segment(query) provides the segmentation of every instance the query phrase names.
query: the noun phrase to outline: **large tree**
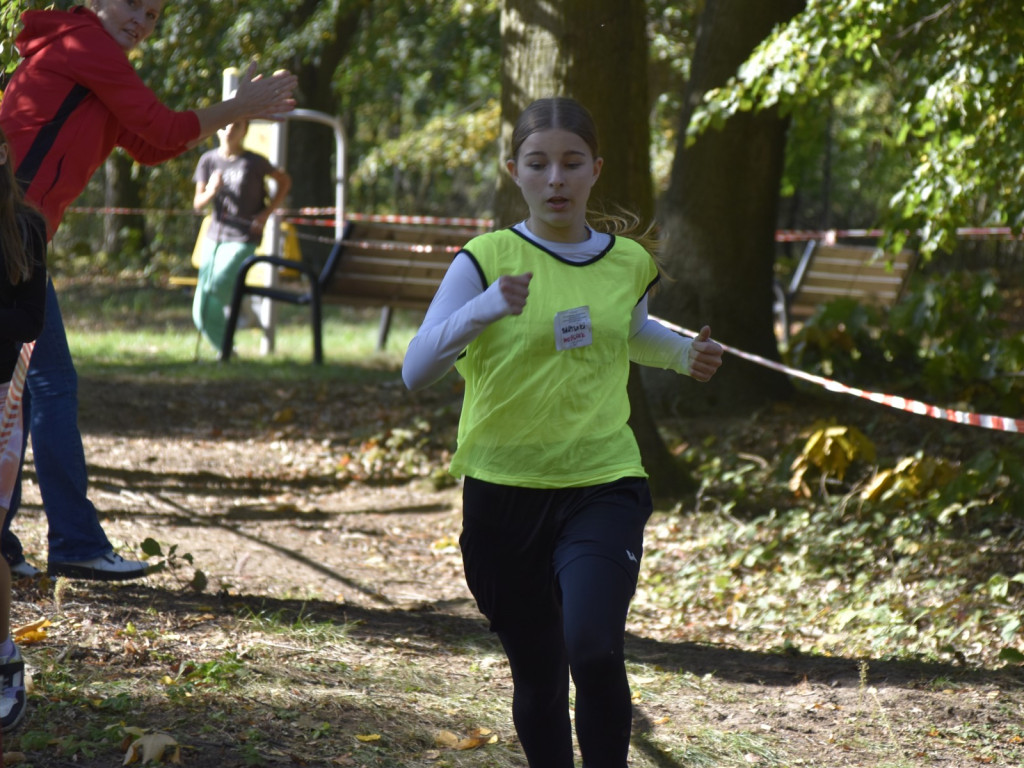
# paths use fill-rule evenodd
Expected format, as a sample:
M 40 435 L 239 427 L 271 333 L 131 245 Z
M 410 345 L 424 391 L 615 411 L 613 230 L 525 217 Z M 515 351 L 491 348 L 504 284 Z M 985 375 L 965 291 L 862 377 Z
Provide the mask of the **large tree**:
M 902 3 L 879 3 L 872 0 L 809 0 L 804 11 L 793 13 L 796 2 L 741 3 L 734 0 L 708 1 L 697 55 L 683 122 L 689 144 L 678 154 L 665 213 L 666 227 L 674 237 L 674 260 L 685 267 L 697 290 L 682 286 L 676 296 L 661 305 L 663 311 L 693 324 L 711 315 L 720 339 L 770 357 L 768 301 L 771 281 L 764 205 L 750 206 L 770 182 L 763 169 L 776 163 L 773 136 L 781 116 L 794 115 L 807 125 L 809 116 L 829 114 L 832 104 L 868 99 L 885 107 L 860 113 L 876 122 L 858 135 L 871 135 L 876 169 L 848 181 L 863 187 L 876 202 L 886 246 L 895 250 L 907 244 L 925 254 L 954 248 L 956 227 L 978 225 L 1024 228 L 1024 177 L 1020 163 L 1024 139 L 1017 127 L 1024 118 L 1022 50 L 1024 43 L 1024 7 L 1011 0 L 918 0 Z M 778 390 L 772 376 L 745 365 L 729 365 L 716 377 L 727 408 L 774 394 Z M 711 49 L 728 52 L 738 35 L 749 55 L 738 49 L 710 78 L 699 75 Z M 741 14 L 710 44 L 715 20 Z M 893 169 L 901 181 L 880 178 L 876 168 Z M 719 149 L 733 135 L 730 151 Z M 671 400 L 662 383 L 660 395 Z M 731 155 L 743 161 L 730 164 Z
M 715 338 L 732 346 L 768 357 L 779 357 L 772 323 L 774 239 L 787 124 L 774 110 L 734 115 L 717 130 L 704 131 L 691 145 L 686 142 L 686 126 L 708 91 L 729 81 L 756 46 L 779 24 L 801 9 L 803 0 L 707 0 L 699 21 L 697 40 L 684 101 L 680 137 L 669 186 L 660 209 L 668 271 L 674 276 L 652 301 L 654 311 L 692 330 L 709 323 Z M 735 357 L 729 357 L 710 386 L 682 388 L 665 374 L 645 371 L 645 380 L 658 408 L 688 413 L 751 406 L 787 394 L 789 385 L 783 376 Z
M 654 203 L 650 161 L 649 97 L 647 85 L 648 55 L 645 5 L 643 0 L 566 0 L 542 5 L 531 0 L 505 0 L 502 15 L 502 109 L 501 152 L 507 152 L 514 123 L 522 109 L 535 98 L 557 95 L 571 96 L 587 106 L 598 124 L 604 167 L 591 199 L 591 207 L 612 211 L 619 207 L 632 212 L 646 222 L 653 219 Z M 687 486 L 689 480 L 669 454 L 650 415 L 636 366 L 630 376 L 631 424 L 638 439 L 656 496 L 672 496 Z M 521 195 L 505 174 L 501 173 L 495 213 L 499 225 L 522 219 L 525 211 Z

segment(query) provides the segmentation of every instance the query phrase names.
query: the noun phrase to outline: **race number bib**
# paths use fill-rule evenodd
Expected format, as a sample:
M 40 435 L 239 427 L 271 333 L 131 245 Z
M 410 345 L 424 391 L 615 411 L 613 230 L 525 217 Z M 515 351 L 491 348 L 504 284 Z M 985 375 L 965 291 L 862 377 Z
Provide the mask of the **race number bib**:
M 577 308 L 561 311 L 556 314 L 554 322 L 556 349 L 561 351 L 588 346 L 593 343 L 592 326 L 588 305 Z

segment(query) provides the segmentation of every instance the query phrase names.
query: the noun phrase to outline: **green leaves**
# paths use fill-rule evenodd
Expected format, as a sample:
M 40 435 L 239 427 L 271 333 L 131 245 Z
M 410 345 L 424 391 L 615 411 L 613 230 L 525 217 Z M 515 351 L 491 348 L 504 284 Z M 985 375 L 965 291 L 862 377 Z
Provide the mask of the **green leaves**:
M 178 554 L 178 544 L 169 545 L 165 553 L 163 546 L 156 540 L 150 537 L 140 543 L 139 547 L 143 554 L 145 560 L 149 561 L 157 558 L 156 562 L 150 563 L 148 567 L 148 573 L 153 574 L 166 570 L 173 574 L 178 582 L 184 587 L 198 593 L 204 592 L 208 584 L 208 579 L 203 571 L 193 567 L 194 559 L 191 553 Z M 191 577 L 187 579 L 185 575 L 186 564 L 192 571 Z
M 797 367 L 854 385 L 959 408 L 968 403 L 971 410 L 1019 417 L 1024 396 L 1024 380 L 1016 374 L 1024 364 L 1024 335 L 1007 323 L 1006 299 L 993 272 L 960 271 L 913 279 L 907 293 L 886 315 L 845 297 L 824 304 L 792 338 L 787 360 Z
M 811 0 L 804 11 L 763 42 L 729 85 L 711 94 L 688 128 L 690 137 L 721 124 L 734 113 L 774 106 L 794 115 L 797 123 L 811 118 L 824 104 L 864 90 L 878 90 L 893 102 L 894 109 L 883 113 L 861 112 L 861 118 L 874 123 L 870 134 L 885 147 L 889 162 L 898 163 L 898 181 L 877 199 L 890 201 L 884 222 L 892 232 L 908 229 L 921 239 L 918 248 L 926 255 L 951 244 L 957 225 L 1024 225 L 1024 200 L 1018 159 L 1024 150 L 1024 139 L 1016 129 L 1024 116 L 1019 94 L 1024 83 L 1024 16 L 1020 4 L 1006 0 L 967 0 L 957 3 L 929 0 L 904 3 L 884 3 L 867 0 Z
M 18 61 L 18 54 L 14 44 L 15 37 L 20 29 L 20 17 L 22 12 L 29 7 L 29 3 L 24 0 L 6 0 L 0 8 L 0 83 L 4 83 L 3 74 L 12 72 Z

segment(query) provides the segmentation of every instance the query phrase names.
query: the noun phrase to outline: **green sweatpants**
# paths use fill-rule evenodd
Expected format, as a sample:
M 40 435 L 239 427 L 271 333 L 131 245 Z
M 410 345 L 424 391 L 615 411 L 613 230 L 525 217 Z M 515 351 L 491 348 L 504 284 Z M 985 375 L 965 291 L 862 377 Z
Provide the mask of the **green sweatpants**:
M 244 260 L 254 253 L 256 244 L 232 242 L 219 243 L 207 239 L 204 244 L 193 308 L 193 319 L 196 326 L 217 351 L 221 350 L 234 286 L 238 272 Z

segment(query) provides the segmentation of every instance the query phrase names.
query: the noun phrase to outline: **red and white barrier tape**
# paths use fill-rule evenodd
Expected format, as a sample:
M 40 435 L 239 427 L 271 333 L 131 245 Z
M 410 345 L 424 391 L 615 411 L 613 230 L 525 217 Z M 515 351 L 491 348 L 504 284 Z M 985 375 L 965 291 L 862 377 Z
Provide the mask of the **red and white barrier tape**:
M 149 214 L 180 215 L 201 216 L 205 214 L 189 209 L 162 209 L 140 208 L 116 207 L 94 207 L 72 206 L 65 210 L 69 213 L 107 215 L 145 215 Z
M 417 225 L 461 227 L 477 229 L 490 229 L 493 225 L 493 220 L 485 218 L 443 217 L 421 215 L 375 214 L 347 213 L 345 219 L 353 221 L 378 222 L 385 223 Z M 151 214 L 178 215 L 204 215 L 189 209 L 151 209 L 116 207 L 88 207 L 76 206 L 66 209 L 70 213 L 109 215 L 140 215 Z M 294 223 L 322 226 L 334 226 L 334 219 L 321 219 L 299 218 L 303 216 L 333 216 L 338 210 L 334 207 L 317 208 L 282 209 L 278 212 Z M 293 218 L 293 213 L 300 216 Z
M 894 395 L 874 392 L 848 386 L 837 381 L 791 368 L 779 363 L 729 346 L 718 341 L 725 351 L 754 363 L 821 386 L 829 391 L 853 395 L 886 406 L 911 413 L 973 426 L 1007 432 L 1024 433 L 1024 419 L 1020 419 L 948 409 Z M 697 336 L 697 332 L 682 327 L 668 321 L 652 315 L 651 319 L 678 333 L 692 337 Z
M 416 219 L 421 217 L 404 217 L 404 220 L 398 221 L 398 217 L 367 216 L 356 214 L 346 215 L 346 221 L 384 223 L 390 224 L 447 227 L 457 229 L 465 229 L 470 236 L 475 231 L 485 231 L 487 227 L 479 222 L 485 220 L 457 219 L 434 219 L 429 221 Z M 301 226 L 334 227 L 336 223 L 336 218 L 314 218 L 290 215 L 286 213 L 283 220 L 288 223 Z
M 0 455 L 6 450 L 8 440 L 11 434 L 15 421 L 21 417 L 23 392 L 28 369 L 35 342 L 27 342 L 22 344 L 15 370 L 9 384 L 4 402 L 0 404 Z M 20 453 L 20 445 L 17 449 Z
M 816 240 L 823 240 L 827 241 L 842 238 L 869 238 L 876 239 L 882 237 L 886 232 L 881 229 L 839 229 L 835 230 L 777 230 L 775 237 L 776 242 L 792 242 Z M 1011 227 L 963 227 L 956 229 L 956 236 L 964 238 L 1024 239 L 1024 231 L 1019 230 L 1015 232 Z
M 346 220 L 400 224 L 463 227 L 482 229 L 490 229 L 493 225 L 493 220 L 485 218 L 445 217 L 419 215 L 378 214 L 346 213 Z M 294 212 L 300 215 L 333 215 L 337 212 L 335 207 L 327 208 L 300 208 Z M 281 212 L 286 216 L 293 212 L 285 210 Z

